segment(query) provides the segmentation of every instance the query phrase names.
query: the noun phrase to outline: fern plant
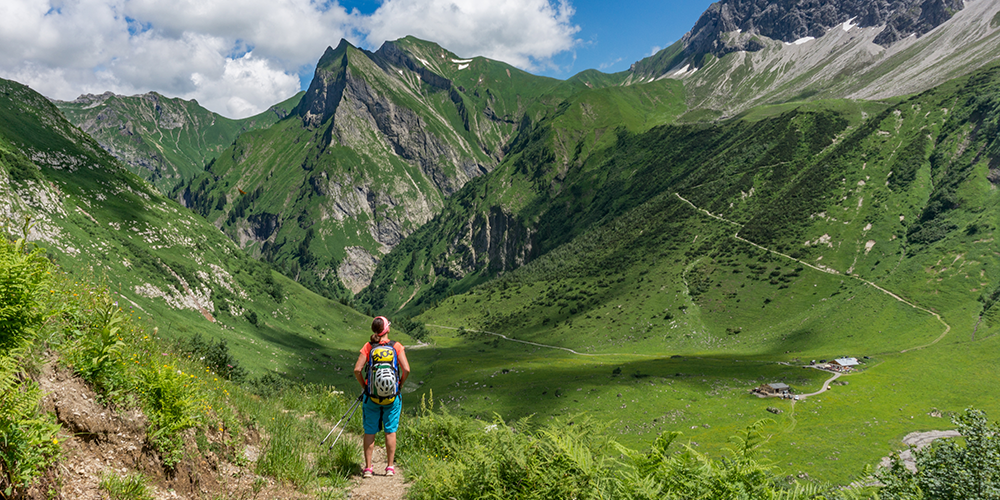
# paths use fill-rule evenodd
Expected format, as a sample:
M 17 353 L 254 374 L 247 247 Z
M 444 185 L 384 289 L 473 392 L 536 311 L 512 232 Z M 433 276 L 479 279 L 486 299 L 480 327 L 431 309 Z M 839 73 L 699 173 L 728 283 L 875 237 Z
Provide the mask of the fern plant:
M 36 329 L 41 325 L 48 313 L 41 300 L 51 267 L 40 249 L 28 249 L 25 237 L 11 243 L 5 238 L 0 238 L 0 487 L 5 498 L 21 492 L 52 462 L 59 449 L 56 435 L 60 427 L 38 411 L 42 393 L 36 383 L 24 375 L 19 360 L 26 355 L 32 344 Z
M 150 421 L 148 432 L 150 441 L 160 452 L 165 464 L 171 468 L 183 459 L 183 443 L 180 434 L 183 430 L 198 426 L 201 420 L 201 415 L 198 410 L 198 404 L 191 380 L 192 376 L 169 365 L 146 367 L 141 372 L 139 385 L 144 409 Z

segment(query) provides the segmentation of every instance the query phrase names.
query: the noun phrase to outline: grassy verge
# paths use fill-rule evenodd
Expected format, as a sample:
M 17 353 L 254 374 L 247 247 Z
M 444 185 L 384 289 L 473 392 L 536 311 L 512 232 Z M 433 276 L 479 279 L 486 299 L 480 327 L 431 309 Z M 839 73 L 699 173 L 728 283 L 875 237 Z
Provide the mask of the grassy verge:
M 235 371 L 215 369 L 158 336 L 158 329 L 148 330 L 139 315 L 133 315 L 116 303 L 106 288 L 73 280 L 45 259 L 44 252 L 21 239 L 13 243 L 0 238 L 0 343 L 0 435 L 0 492 L 7 497 L 24 495 L 60 457 L 59 439 L 60 427 L 53 416 L 39 412 L 41 393 L 31 374 L 39 372 L 42 363 L 57 362 L 68 368 L 94 388 L 100 400 L 114 411 L 140 407 L 149 422 L 146 439 L 168 470 L 210 451 L 237 465 L 250 465 L 243 453 L 246 441 L 260 435 L 261 452 L 256 461 L 255 471 L 305 493 L 343 489 L 349 476 L 359 470 L 360 454 L 346 445 L 332 452 L 320 445 L 328 422 L 334 421 L 348 408 L 347 401 L 334 387 L 312 384 L 291 384 L 271 375 L 249 380 L 241 385 L 225 378 Z M 117 498 L 144 498 L 143 481 L 134 476 L 106 476 L 101 487 Z M 350 429 L 358 433 L 361 427 L 356 422 Z

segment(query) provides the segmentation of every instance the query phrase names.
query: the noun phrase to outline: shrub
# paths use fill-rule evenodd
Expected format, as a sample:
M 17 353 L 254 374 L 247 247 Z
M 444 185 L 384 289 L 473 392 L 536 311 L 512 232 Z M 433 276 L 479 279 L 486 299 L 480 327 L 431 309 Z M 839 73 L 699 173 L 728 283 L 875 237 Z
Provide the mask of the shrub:
M 126 346 L 122 336 L 122 327 L 126 319 L 116 304 L 106 299 L 90 328 L 89 335 L 83 336 L 77 349 L 72 350 L 70 357 L 76 372 L 107 398 L 113 399 L 131 388 L 124 361 L 124 353 Z
M 236 382 L 243 382 L 247 377 L 247 371 L 241 366 L 239 362 L 229 351 L 227 341 L 219 338 L 215 343 L 203 340 L 200 333 L 193 336 L 190 340 L 179 347 L 181 351 L 189 354 L 200 361 L 213 372 L 223 378 Z
M 952 419 L 965 443 L 950 439 L 938 441 L 926 448 L 912 450 L 917 469 L 915 473 L 909 471 L 897 456 L 892 457 L 890 467 L 881 469 L 874 477 L 883 485 L 879 492 L 880 498 L 887 500 L 922 499 L 934 499 L 945 500 L 998 498 L 1000 494 L 1000 439 L 1000 424 L 988 421 L 985 412 L 968 408 L 965 413 Z

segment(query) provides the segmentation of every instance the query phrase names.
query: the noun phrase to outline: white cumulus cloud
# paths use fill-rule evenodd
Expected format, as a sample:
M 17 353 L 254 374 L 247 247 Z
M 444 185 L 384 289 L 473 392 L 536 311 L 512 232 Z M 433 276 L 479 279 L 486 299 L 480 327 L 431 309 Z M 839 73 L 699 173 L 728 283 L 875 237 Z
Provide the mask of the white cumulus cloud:
M 392 40 L 408 35 L 437 42 L 445 48 L 462 56 L 484 56 L 506 62 L 528 70 L 547 66 L 553 56 L 573 48 L 578 42 L 574 37 L 580 28 L 570 22 L 575 10 L 566 0 L 555 3 L 545 0 L 386 0 L 378 10 L 363 22 L 370 40 Z
M 572 24 L 573 7 L 565 0 L 384 0 L 371 15 L 364 15 L 333 0 L 29 0 L 1 0 L 0 9 L 0 77 L 17 80 L 50 97 L 67 100 L 84 93 L 114 92 L 127 95 L 155 91 L 171 96 L 198 100 L 203 106 L 229 117 L 247 117 L 291 96 L 309 81 L 308 68 L 315 64 L 327 46 L 335 46 L 342 37 L 359 46 L 375 49 L 385 41 L 410 35 L 436 42 L 461 56 L 488 56 L 530 70 L 550 66 L 552 57 L 575 47 L 578 28 Z

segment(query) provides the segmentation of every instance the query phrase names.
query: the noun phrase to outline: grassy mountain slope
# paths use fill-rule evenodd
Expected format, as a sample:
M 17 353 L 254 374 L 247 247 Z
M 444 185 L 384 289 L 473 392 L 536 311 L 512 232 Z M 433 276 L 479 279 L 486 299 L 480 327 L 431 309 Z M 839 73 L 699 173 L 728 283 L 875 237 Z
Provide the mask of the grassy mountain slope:
M 367 321 L 353 310 L 316 295 L 246 255 L 211 224 L 163 196 L 102 149 L 94 140 L 65 120 L 53 104 L 35 92 L 15 82 L 3 81 L 0 100 L 0 204 L 6 232 L 20 234 L 25 219 L 31 217 L 30 239 L 47 248 L 51 256 L 66 271 L 103 282 L 113 289 L 122 306 L 132 306 L 137 316 L 156 322 L 165 338 L 187 338 L 198 332 L 210 339 L 225 339 L 233 353 L 255 372 L 274 371 L 296 378 L 328 381 L 335 374 L 322 369 L 326 357 L 340 353 L 353 358 L 353 349 L 341 350 L 345 339 L 363 338 Z
M 203 170 L 204 165 L 220 154 L 243 131 L 267 128 L 289 113 L 301 97 L 301 93 L 253 117 L 237 120 L 226 118 L 201 107 L 197 102 L 165 97 L 154 92 L 133 96 L 115 95 L 109 92 L 99 96 L 85 95 L 73 101 L 56 101 L 57 106 L 69 120 L 89 134 L 117 158 L 130 166 L 132 171 L 164 191 Z
M 996 238 L 998 210 L 996 125 L 1000 120 L 1000 67 L 991 67 L 909 98 L 883 102 L 837 100 L 762 108 L 718 125 L 665 125 L 640 133 L 619 133 L 597 169 L 570 169 L 555 183 L 558 154 L 541 155 L 542 202 L 521 204 L 534 260 L 470 291 L 436 273 L 439 289 L 426 285 L 401 312 L 422 311 L 436 347 L 414 353 L 412 363 L 427 366 L 426 387 L 461 413 L 484 416 L 496 411 L 509 418 L 535 413 L 542 419 L 584 411 L 615 424 L 623 442 L 644 442 L 648 435 L 675 429 L 716 453 L 733 430 L 764 414 L 768 405 L 783 411 L 773 431 L 774 458 L 814 477 L 844 483 L 896 447 L 905 433 L 947 426 L 936 416 L 974 405 L 993 410 L 997 405 L 982 388 L 998 381 L 991 368 L 1000 325 L 994 305 L 998 286 Z M 763 382 L 784 381 L 800 393 L 816 391 L 829 375 L 796 366 L 842 355 L 868 357 L 862 371 L 828 393 L 799 403 L 762 401 L 746 393 Z M 519 180 L 494 177 L 505 165 L 452 197 L 455 202 L 472 208 Z M 463 237 L 436 219 L 411 250 L 405 240 L 383 263 L 407 262 L 423 245 Z M 406 273 L 387 270 L 385 311 L 399 309 Z M 515 154 L 524 154 L 546 141 L 540 140 Z
M 502 271 L 513 269 L 546 252 L 575 234 L 574 230 L 555 239 L 548 238 L 549 227 L 545 227 L 546 209 L 564 202 L 585 206 L 611 192 L 603 189 L 603 183 L 616 183 L 615 174 L 600 169 L 605 154 L 615 143 L 619 134 L 629 130 L 644 131 L 656 125 L 669 122 L 684 111 L 682 87 L 677 82 L 663 81 L 642 85 L 582 90 L 562 102 L 530 129 L 525 129 L 512 144 L 512 153 L 497 170 L 475 181 L 448 199 L 442 213 L 406 240 L 382 261 L 371 284 L 358 298 L 375 309 L 397 310 L 403 307 L 418 308 L 454 290 L 464 290 Z M 593 177 L 597 179 L 577 184 L 567 181 L 579 177 Z M 579 231 L 586 227 L 586 221 L 580 220 Z

